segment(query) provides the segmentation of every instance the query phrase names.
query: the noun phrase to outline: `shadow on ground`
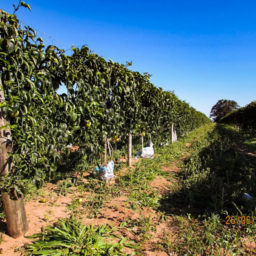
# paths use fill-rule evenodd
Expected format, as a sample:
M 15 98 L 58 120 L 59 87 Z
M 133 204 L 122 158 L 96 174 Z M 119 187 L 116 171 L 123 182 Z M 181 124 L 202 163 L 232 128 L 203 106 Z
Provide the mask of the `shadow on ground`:
M 255 201 L 245 199 L 244 192 L 256 197 L 256 156 L 251 151 L 255 145 L 248 147 L 244 141 L 254 141 L 254 138 L 248 138 L 248 135 L 241 134 L 239 131 L 223 125 L 218 125 L 208 138 L 210 145 L 206 147 L 202 142 L 197 144 L 194 151 L 191 156 L 184 161 L 184 170 L 178 174 L 178 178 L 181 182 L 182 186 L 179 190 L 173 192 L 165 196 L 160 202 L 159 210 L 164 212 L 168 215 L 185 215 L 190 214 L 196 216 L 207 213 L 231 214 L 231 213 L 250 214 L 255 213 Z

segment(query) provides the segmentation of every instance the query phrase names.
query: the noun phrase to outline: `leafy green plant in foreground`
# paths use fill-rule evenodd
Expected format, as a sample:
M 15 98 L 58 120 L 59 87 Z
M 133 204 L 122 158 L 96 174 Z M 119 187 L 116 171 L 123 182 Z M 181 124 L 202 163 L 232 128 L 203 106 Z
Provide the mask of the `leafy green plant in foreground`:
M 125 255 L 122 251 L 123 244 L 124 240 L 122 240 L 118 243 L 112 240 L 117 240 L 113 233 L 113 229 L 106 225 L 103 225 L 98 227 L 83 225 L 75 220 L 73 219 L 62 219 L 54 226 L 48 227 L 45 232 L 38 234 L 33 236 L 33 238 L 40 238 L 32 244 L 26 246 L 25 251 L 26 249 L 25 255 L 30 256 L 39 255 L 44 256 L 42 255 L 52 256 L 50 255 L 59 256 L 65 256 L 63 255 L 72 256 L 70 255 L 84 256 L 88 255 L 92 256 L 109 255 L 109 256 L 116 255 Z

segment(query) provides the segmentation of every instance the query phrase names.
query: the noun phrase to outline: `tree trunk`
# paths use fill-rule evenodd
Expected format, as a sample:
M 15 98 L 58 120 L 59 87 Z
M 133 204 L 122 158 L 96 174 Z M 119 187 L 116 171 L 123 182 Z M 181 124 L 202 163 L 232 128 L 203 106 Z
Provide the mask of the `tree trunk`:
M 25 209 L 24 204 L 23 197 L 21 197 L 17 199 L 11 199 L 10 195 L 7 193 L 2 193 L 2 198 L 7 224 L 7 230 L 8 234 L 14 238 L 16 238 L 24 235 L 28 230 L 28 226 Z
M 128 148 L 128 166 L 131 167 L 132 165 L 132 135 L 133 134 L 129 133 Z
M 15 190 L 14 193 L 17 197 L 13 200 L 8 193 L 1 191 L 2 200 L 5 214 L 7 223 L 7 231 L 10 236 L 16 238 L 25 234 L 28 229 L 28 225 L 26 215 L 23 198 L 22 197 L 18 198 Z M 3 106 L 0 111 L 0 173 L 2 176 L 6 175 L 10 172 L 12 164 L 10 162 L 8 153 L 12 151 L 12 146 L 11 135 L 8 122 L 4 118 L 4 111 Z M 0 102 L 4 102 L 4 93 L 1 84 L 0 80 Z

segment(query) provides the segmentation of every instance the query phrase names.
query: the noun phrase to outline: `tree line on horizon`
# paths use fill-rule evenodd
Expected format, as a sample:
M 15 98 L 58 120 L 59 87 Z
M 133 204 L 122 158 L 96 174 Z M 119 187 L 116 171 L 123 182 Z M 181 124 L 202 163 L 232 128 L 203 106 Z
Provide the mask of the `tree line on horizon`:
M 242 129 L 242 130 L 247 131 L 253 133 L 255 133 L 256 123 L 256 101 L 253 101 L 247 105 L 243 107 L 239 106 L 236 101 L 230 100 L 221 99 L 213 106 L 210 113 L 210 117 L 212 118 L 214 122 L 219 123 L 224 123 L 236 125 Z

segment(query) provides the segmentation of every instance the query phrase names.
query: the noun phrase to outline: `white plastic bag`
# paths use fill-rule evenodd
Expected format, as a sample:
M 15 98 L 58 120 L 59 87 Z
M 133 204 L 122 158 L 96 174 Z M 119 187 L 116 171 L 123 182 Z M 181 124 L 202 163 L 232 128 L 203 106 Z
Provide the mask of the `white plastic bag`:
M 112 160 L 108 162 L 107 166 L 102 166 L 104 165 L 97 166 L 94 170 L 94 174 L 97 178 L 98 177 L 103 180 L 108 181 L 114 177 L 114 163 Z
M 111 161 L 109 161 L 107 165 L 106 170 L 103 176 L 103 179 L 107 181 L 113 178 L 114 176 L 114 163 L 111 159 Z
M 152 158 L 154 157 L 154 153 L 153 144 L 154 143 L 150 142 L 150 146 L 148 147 L 142 148 L 142 152 L 141 157 L 146 158 Z

